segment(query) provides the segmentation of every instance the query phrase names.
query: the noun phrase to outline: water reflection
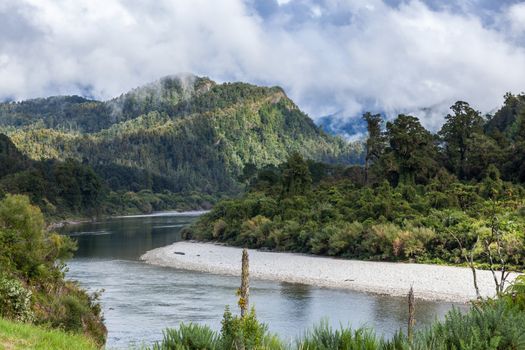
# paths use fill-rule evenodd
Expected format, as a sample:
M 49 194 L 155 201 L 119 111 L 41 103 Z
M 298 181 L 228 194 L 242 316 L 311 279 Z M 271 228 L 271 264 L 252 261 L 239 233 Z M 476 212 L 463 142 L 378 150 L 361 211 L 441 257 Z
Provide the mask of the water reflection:
M 170 244 L 180 239 L 180 228 L 193 221 L 194 217 L 165 216 L 120 218 L 98 223 L 89 223 L 65 228 L 62 232 L 70 234 L 78 240 L 79 249 L 69 266 L 68 277 L 78 280 L 84 286 L 91 290 L 105 289 L 102 300 L 108 333 L 108 348 L 127 348 L 130 343 L 153 342 L 160 339 L 164 328 L 175 326 L 181 322 L 205 323 L 218 331 L 225 306 L 229 305 L 236 311 L 236 291 L 239 286 L 239 278 L 191 272 L 147 265 L 138 261 L 139 256 L 150 249 Z M 368 326 L 389 337 L 406 324 L 406 298 L 396 298 L 339 290 L 324 289 L 304 285 L 252 280 L 250 301 L 256 308 L 259 319 L 269 324 L 270 330 L 290 341 L 327 316 L 332 327 L 347 326 Z M 441 317 L 452 305 L 448 303 L 426 302 L 418 301 L 416 311 L 418 326 L 423 326 L 435 317 Z
M 69 235 L 76 239 L 79 247 L 74 257 L 79 258 L 87 257 L 92 258 L 137 260 L 145 251 L 170 244 L 180 239 L 180 229 L 193 221 L 196 217 L 164 216 L 156 216 L 154 217 L 142 217 L 116 218 L 96 223 L 84 223 L 80 225 L 64 227 L 61 232 Z
M 307 318 L 309 313 L 311 312 L 310 304 L 311 292 L 312 287 L 307 285 L 302 284 L 284 283 L 280 283 L 280 295 L 282 298 L 282 307 L 290 320 L 298 320 Z

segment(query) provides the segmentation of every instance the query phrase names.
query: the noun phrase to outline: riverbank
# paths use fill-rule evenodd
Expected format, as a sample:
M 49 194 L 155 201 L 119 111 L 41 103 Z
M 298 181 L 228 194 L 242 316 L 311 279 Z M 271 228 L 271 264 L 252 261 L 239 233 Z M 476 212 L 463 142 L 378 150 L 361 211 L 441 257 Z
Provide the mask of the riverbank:
M 95 220 L 83 219 L 78 219 L 76 220 L 72 219 L 68 219 L 70 220 L 65 220 L 53 222 L 49 223 L 46 228 L 47 231 L 51 231 L 62 228 L 62 227 L 67 226 L 76 225 L 87 222 L 93 221 Z
M 53 222 L 49 223 L 46 229 L 48 231 L 59 229 L 65 226 L 69 226 L 76 225 L 88 222 L 95 222 L 105 220 L 111 218 L 140 218 L 151 217 L 174 216 L 189 216 L 187 217 L 199 216 L 209 212 L 209 210 L 198 209 L 194 210 L 186 211 L 181 211 L 171 210 L 149 213 L 143 213 L 126 215 L 108 216 L 104 216 L 97 218 L 88 218 L 70 219 Z
M 412 285 L 418 299 L 458 302 L 468 302 L 476 297 L 472 281 L 472 273 L 469 268 L 421 264 L 377 262 L 348 260 L 288 253 L 265 252 L 249 249 L 251 277 L 255 278 L 294 283 L 299 283 L 331 288 L 338 288 L 396 296 L 405 296 Z M 141 260 L 154 265 L 218 274 L 240 275 L 241 249 L 222 245 L 184 241 L 149 251 L 141 256 Z M 490 271 L 478 270 L 477 276 L 481 294 L 485 297 L 492 297 L 495 293 L 493 277 Z M 510 279 L 514 279 L 518 274 L 511 274 Z

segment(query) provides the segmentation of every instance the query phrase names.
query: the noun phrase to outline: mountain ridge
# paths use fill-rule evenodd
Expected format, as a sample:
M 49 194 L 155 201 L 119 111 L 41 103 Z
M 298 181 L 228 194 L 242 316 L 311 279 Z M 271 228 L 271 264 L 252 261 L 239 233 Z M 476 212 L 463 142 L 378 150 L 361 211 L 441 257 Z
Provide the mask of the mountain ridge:
M 186 192 L 197 191 L 209 194 L 218 192 L 237 193 L 241 187 L 239 179 L 246 165 L 254 165 L 258 168 L 270 165 L 275 166 L 285 161 L 291 153 L 298 152 L 309 159 L 331 163 L 353 164 L 361 162 L 361 152 L 357 144 L 349 144 L 340 138 L 327 135 L 290 99 L 281 87 L 263 87 L 240 82 L 219 84 L 206 77 L 184 76 L 167 76 L 106 101 L 97 101 L 75 96 L 53 97 L 0 104 L 0 132 L 7 134 L 22 153 L 33 159 L 73 159 L 92 166 L 109 184 L 110 189 L 135 191 L 146 189 L 157 191 Z

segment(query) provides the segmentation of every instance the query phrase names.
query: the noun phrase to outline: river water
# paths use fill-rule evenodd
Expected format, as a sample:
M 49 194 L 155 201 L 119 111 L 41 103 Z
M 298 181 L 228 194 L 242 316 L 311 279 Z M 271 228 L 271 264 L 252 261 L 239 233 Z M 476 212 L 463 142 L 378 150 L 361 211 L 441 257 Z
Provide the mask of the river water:
M 103 290 L 101 300 L 108 333 L 107 349 L 124 349 L 134 346 L 148 345 L 161 339 L 163 329 L 176 326 L 181 322 L 206 323 L 216 330 L 220 330 L 220 321 L 226 305 L 230 305 L 233 311 L 237 312 L 235 294 L 240 282 L 237 277 L 223 276 L 152 266 L 139 261 L 139 257 L 148 250 L 170 244 L 180 239 L 180 229 L 195 220 L 196 216 L 191 214 L 163 213 L 159 215 L 114 218 L 94 223 L 87 223 L 63 228 L 62 232 L 77 238 L 79 248 L 75 256 L 68 264 L 68 278 L 76 280 L 90 291 Z M 407 313 L 406 299 L 341 290 L 326 289 L 303 285 L 257 280 L 251 280 L 250 301 L 255 306 L 259 320 L 269 324 L 270 330 L 291 341 L 322 320 L 326 320 L 335 327 L 344 326 L 364 326 L 373 328 L 387 338 L 406 325 Z M 444 315 L 454 305 L 446 302 L 416 301 L 416 324 L 421 327 Z

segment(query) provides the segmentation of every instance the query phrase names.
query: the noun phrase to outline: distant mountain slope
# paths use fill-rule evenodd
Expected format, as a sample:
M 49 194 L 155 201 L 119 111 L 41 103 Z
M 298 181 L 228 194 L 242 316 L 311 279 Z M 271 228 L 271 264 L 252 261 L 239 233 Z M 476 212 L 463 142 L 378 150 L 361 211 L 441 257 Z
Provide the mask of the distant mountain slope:
M 339 135 L 347 139 L 363 139 L 367 131 L 366 128 L 366 123 L 361 117 L 345 118 L 336 114 L 332 115 L 324 116 L 316 120 L 317 124 L 320 128 L 326 132 L 331 135 Z
M 28 194 L 34 204 L 38 205 L 48 214 L 54 214 L 57 208 L 62 212 L 77 212 L 81 211 L 88 212 L 94 212 L 101 201 L 103 194 L 103 182 L 95 173 L 92 168 L 79 162 L 69 159 L 65 161 L 49 160 L 33 160 L 22 154 L 6 135 L 0 134 L 0 198 L 6 193 Z
M 36 124 L 42 127 L 66 130 L 74 130 L 82 132 L 96 132 L 107 128 L 114 124 L 135 118 L 150 111 L 164 112 L 173 115 L 177 114 L 174 107 L 185 100 L 199 95 L 215 83 L 206 78 L 201 78 L 189 76 L 167 77 L 133 90 L 116 98 L 104 102 L 86 99 L 78 96 L 57 96 L 5 103 L 0 104 L 0 125 L 5 126 L 23 127 Z
M 0 134 L 0 178 L 7 175 L 23 170 L 29 166 L 31 162 L 27 157 L 20 153 L 16 147 L 6 135 Z
M 341 139 L 326 134 L 286 96 L 282 89 L 277 87 L 269 88 L 240 83 L 217 84 L 209 79 L 187 75 L 167 77 L 105 102 L 87 100 L 80 97 L 55 97 L 12 103 L 0 104 L 0 126 L 22 152 L 33 159 L 50 158 L 61 159 L 72 158 L 91 165 L 109 184 L 112 189 L 151 189 L 155 191 L 189 192 L 194 191 L 207 193 L 236 192 L 239 188 L 238 178 L 248 163 L 258 167 L 281 164 L 291 152 L 297 151 L 307 158 L 332 163 L 350 164 L 361 162 L 360 145 L 347 143 Z

